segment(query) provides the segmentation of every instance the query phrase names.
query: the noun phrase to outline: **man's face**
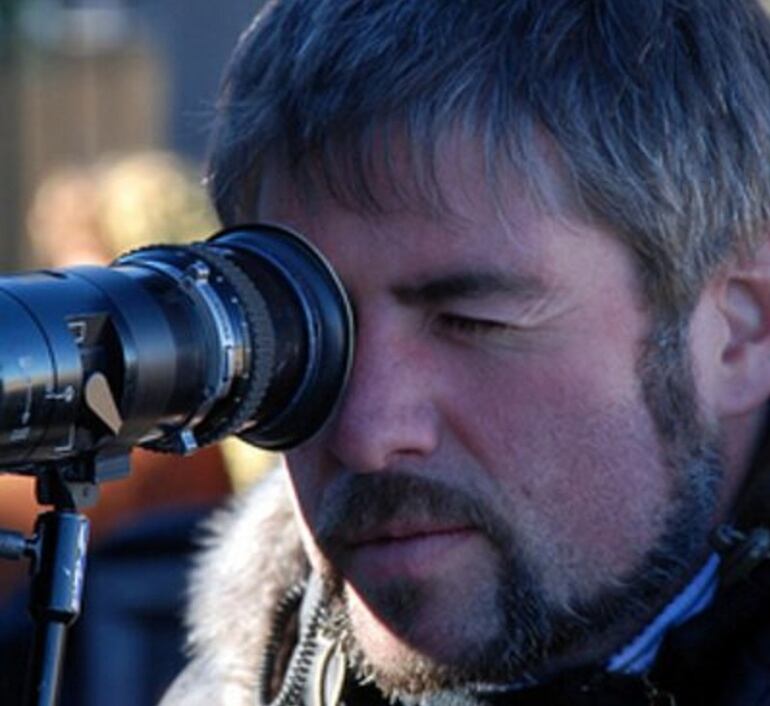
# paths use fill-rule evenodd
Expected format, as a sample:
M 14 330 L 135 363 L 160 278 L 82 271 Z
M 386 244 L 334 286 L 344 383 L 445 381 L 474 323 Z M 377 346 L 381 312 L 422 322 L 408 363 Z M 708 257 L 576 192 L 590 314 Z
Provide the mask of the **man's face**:
M 350 293 L 357 319 L 357 350 L 351 378 L 337 415 L 320 436 L 287 456 L 299 519 L 310 558 L 342 598 L 357 657 L 386 687 L 417 691 L 461 679 L 515 678 L 543 669 L 543 661 L 567 664 L 601 654 L 631 636 L 653 609 L 648 593 L 673 591 L 704 547 L 699 541 L 713 509 L 709 490 L 714 475 L 672 465 L 644 400 L 638 365 L 651 324 L 628 250 L 609 234 L 568 216 L 552 216 L 534 206 L 513 179 L 501 211 L 487 193 L 483 171 L 462 148 L 457 160 L 440 164 L 438 176 L 451 212 L 440 218 L 426 209 L 386 209 L 382 215 L 364 215 L 322 194 L 304 200 L 277 171 L 265 182 L 259 206 L 260 219 L 288 225 L 304 234 L 330 259 Z M 671 570 L 670 555 L 684 552 L 679 570 Z

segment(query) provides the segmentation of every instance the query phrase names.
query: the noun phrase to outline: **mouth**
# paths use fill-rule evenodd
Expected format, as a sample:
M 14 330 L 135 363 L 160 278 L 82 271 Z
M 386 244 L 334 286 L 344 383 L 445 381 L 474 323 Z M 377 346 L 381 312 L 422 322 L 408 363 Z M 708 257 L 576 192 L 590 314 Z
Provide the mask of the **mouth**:
M 359 574 L 370 580 L 384 581 L 399 578 L 419 578 L 447 568 L 461 553 L 463 548 L 478 532 L 468 525 L 425 526 L 393 525 L 368 532 L 347 542 L 348 568 L 353 575 Z
M 350 548 L 355 548 L 370 545 L 378 545 L 396 542 L 413 541 L 436 536 L 449 535 L 472 530 L 469 525 L 461 524 L 433 525 L 416 525 L 407 523 L 388 525 L 371 529 L 351 538 L 346 542 Z

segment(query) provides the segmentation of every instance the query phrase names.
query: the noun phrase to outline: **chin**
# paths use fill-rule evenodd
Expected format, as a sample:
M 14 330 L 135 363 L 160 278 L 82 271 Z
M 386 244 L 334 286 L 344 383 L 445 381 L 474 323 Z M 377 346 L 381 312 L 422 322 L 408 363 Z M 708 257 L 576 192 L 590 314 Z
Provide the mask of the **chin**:
M 457 656 L 447 651 L 447 643 L 434 637 L 425 644 L 416 644 L 415 635 L 402 636 L 375 614 L 354 592 L 350 591 L 346 598 L 346 613 L 348 624 L 345 634 L 345 650 L 354 669 L 362 679 L 372 679 L 386 696 L 394 697 L 400 694 L 417 694 L 447 688 L 453 680 L 454 671 L 450 662 Z M 427 629 L 418 630 L 427 634 Z M 413 629 L 401 632 L 412 633 Z
M 504 680 L 511 670 L 518 671 L 503 655 L 506 628 L 495 600 L 495 590 L 485 589 L 485 595 L 475 595 L 467 605 L 463 599 L 467 597 L 464 591 L 448 583 L 439 584 L 440 589 L 401 582 L 394 582 L 380 588 L 376 596 L 366 600 L 350 586 L 345 586 L 344 599 L 346 653 L 360 677 L 374 680 L 386 695 L 417 694 L 451 688 L 472 682 Z

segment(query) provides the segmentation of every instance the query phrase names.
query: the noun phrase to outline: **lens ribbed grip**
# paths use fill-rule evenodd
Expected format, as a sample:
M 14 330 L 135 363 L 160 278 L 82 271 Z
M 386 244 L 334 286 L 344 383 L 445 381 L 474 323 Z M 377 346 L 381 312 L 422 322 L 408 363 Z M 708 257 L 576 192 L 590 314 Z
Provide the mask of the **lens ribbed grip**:
M 237 390 L 235 397 L 228 400 L 226 413 L 207 417 L 195 431 L 196 440 L 200 446 L 215 442 L 240 429 L 255 413 L 264 397 L 272 376 L 275 352 L 275 338 L 271 319 L 265 301 L 244 272 L 225 256 L 201 245 L 191 245 L 191 249 L 214 270 L 223 276 L 227 282 L 235 291 L 239 304 L 242 308 L 247 325 L 250 348 L 248 371 L 235 382 L 243 389 Z

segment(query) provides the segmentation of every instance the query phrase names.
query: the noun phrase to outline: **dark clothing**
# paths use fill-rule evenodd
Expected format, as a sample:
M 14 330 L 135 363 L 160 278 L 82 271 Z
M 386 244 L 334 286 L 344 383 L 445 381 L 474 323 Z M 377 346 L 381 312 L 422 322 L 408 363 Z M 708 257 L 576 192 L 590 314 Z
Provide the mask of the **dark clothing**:
M 677 703 L 682 705 L 757 706 L 770 704 L 770 566 L 766 563 L 755 569 L 749 577 L 720 591 L 710 609 L 669 634 L 651 676 L 653 680 L 677 695 Z

